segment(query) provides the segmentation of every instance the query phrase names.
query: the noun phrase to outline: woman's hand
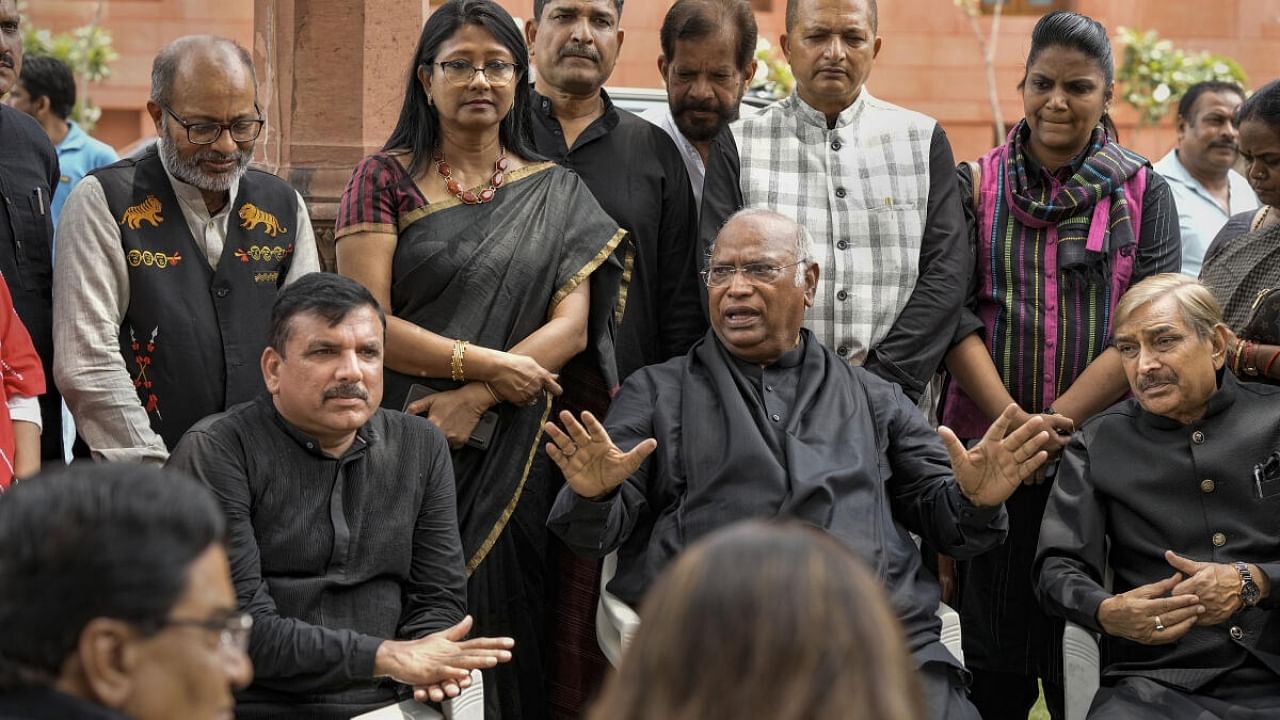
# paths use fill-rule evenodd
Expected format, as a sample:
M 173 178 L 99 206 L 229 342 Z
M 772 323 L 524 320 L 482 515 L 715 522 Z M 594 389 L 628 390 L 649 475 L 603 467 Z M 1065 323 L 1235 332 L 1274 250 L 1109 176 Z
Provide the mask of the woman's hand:
M 562 390 L 557 381 L 558 376 L 543 367 L 531 357 L 514 353 L 500 353 L 497 370 L 489 380 L 489 385 L 500 400 L 521 406 L 533 405 L 537 402 L 544 390 L 554 395 L 560 395 Z
M 466 444 L 480 419 L 492 405 L 492 399 L 482 383 L 475 382 L 451 391 L 438 392 L 425 396 L 406 407 L 406 413 L 424 415 L 444 433 L 451 448 L 456 449 Z

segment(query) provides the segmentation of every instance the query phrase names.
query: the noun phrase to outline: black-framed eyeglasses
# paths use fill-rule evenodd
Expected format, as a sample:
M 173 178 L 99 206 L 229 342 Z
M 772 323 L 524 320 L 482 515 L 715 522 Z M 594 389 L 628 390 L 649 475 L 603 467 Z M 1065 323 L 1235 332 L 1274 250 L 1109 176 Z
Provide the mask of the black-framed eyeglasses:
M 236 120 L 230 123 L 205 122 L 197 123 L 188 123 L 180 117 L 167 105 L 160 106 L 180 125 L 186 130 L 189 143 L 199 145 L 208 145 L 216 142 L 224 131 L 229 132 L 233 142 L 240 143 L 253 141 L 259 136 L 265 121 L 261 119 L 246 119 Z
M 474 78 L 476 73 L 482 74 L 489 85 L 493 87 L 502 87 L 507 85 L 514 79 L 519 66 L 514 63 L 499 61 L 490 61 L 479 67 L 473 65 L 467 60 L 452 60 L 435 63 L 441 67 L 445 79 L 455 86 L 465 86 L 470 84 Z
M 730 284 L 735 274 L 740 272 L 746 282 L 756 285 L 768 285 L 773 283 L 783 276 L 783 271 L 806 262 L 804 259 L 787 265 L 779 266 L 763 263 L 749 263 L 741 267 L 730 265 L 713 265 L 700 273 L 706 285 L 713 288 L 726 286 Z
M 158 624 L 157 629 L 168 627 L 192 627 L 211 632 L 218 633 L 220 650 L 236 653 L 247 653 L 250 634 L 253 626 L 253 619 L 248 613 L 236 612 L 225 616 L 203 619 L 188 619 L 184 618 L 168 619 Z

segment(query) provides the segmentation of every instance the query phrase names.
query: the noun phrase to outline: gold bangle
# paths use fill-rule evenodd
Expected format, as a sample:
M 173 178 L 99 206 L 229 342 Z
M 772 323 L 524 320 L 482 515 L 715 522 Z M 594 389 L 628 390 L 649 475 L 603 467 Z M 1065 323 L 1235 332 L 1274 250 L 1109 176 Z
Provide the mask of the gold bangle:
M 495 405 L 501 404 L 501 401 L 492 388 L 488 382 L 484 382 L 483 385 L 490 395 Z
M 469 343 L 465 340 L 456 338 L 453 348 L 451 360 L 451 379 L 456 382 L 465 382 L 464 362 L 466 347 Z

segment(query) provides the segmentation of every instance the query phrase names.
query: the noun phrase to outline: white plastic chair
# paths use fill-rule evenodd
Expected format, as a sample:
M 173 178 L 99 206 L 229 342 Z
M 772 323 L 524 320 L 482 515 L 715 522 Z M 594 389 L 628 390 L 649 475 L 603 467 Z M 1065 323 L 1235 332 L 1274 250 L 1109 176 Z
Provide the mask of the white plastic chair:
M 482 673 L 478 670 L 472 670 L 472 685 L 464 690 L 456 697 L 442 702 L 443 715 L 430 706 L 410 699 L 353 717 L 352 720 L 443 720 L 484 720 L 484 693 Z
M 615 551 L 605 557 L 602 566 L 600 596 L 596 616 L 596 627 L 599 646 L 611 665 L 617 667 L 623 652 L 634 637 L 640 626 L 640 618 L 632 608 L 608 591 L 606 586 L 616 573 L 617 556 Z M 963 667 L 964 661 L 960 617 L 957 611 L 944 603 L 940 603 L 936 613 L 942 622 L 941 641 Z
M 1099 638 L 1095 633 L 1075 623 L 1067 622 L 1063 633 L 1063 653 L 1064 695 L 1066 720 L 1085 720 L 1100 683 L 1100 657 Z

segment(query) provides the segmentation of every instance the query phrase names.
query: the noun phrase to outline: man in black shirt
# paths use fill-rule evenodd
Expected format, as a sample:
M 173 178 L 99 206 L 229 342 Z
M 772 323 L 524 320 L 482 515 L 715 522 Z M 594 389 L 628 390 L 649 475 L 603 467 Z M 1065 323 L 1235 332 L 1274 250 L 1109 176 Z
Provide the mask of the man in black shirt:
M 677 148 L 661 129 L 613 105 L 603 87 L 614 67 L 625 33 L 619 28 L 622 0 L 536 0 L 533 18 L 526 23 L 526 34 L 537 71 L 532 93 L 534 142 L 538 151 L 552 160 L 579 173 L 601 206 L 631 236 L 625 260 L 629 281 L 618 301 L 625 306 L 616 337 L 619 374 L 622 379 L 637 369 L 684 353 L 707 327 L 699 302 L 696 207 L 682 158 Z
M 42 361 L 48 389 L 40 398 L 42 426 L 41 457 L 47 461 L 62 461 L 61 418 L 61 398 L 52 383 L 53 340 L 52 335 L 52 255 L 53 228 L 50 207 L 51 189 L 57 187 L 60 175 L 56 152 L 40 125 L 23 113 L 0 103 L 0 268 L 10 289 L 15 310 L 30 334 L 32 342 Z M 23 49 L 16 0 L 0 0 L 0 97 L 9 92 L 19 78 Z
M 197 422 L 177 445 L 169 462 L 209 484 L 227 516 L 229 555 L 238 604 L 253 617 L 255 629 L 248 649 L 257 669 L 254 684 L 242 694 L 237 710 L 239 718 L 272 718 L 283 712 L 310 718 L 347 718 L 394 702 L 407 694 L 397 683 L 413 686 L 416 698 L 439 701 L 469 684 L 470 671 L 511 659 L 509 638 L 463 640 L 472 622 L 465 613 L 466 587 L 448 445 L 440 431 L 423 418 L 380 409 L 386 319 L 371 294 L 353 280 L 327 273 L 312 273 L 282 291 L 274 307 L 262 368 L 269 395 Z

